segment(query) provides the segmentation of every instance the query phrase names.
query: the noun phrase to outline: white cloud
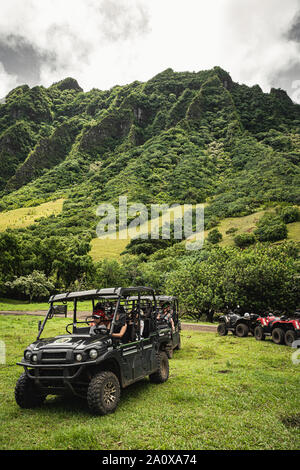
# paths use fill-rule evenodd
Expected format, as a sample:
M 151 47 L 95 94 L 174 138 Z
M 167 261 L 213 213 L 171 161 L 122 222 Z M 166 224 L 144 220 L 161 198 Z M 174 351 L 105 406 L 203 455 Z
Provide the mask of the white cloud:
M 219 65 L 229 72 L 234 80 L 252 85 L 258 82 L 266 92 L 274 82 L 274 78 L 298 60 L 299 54 L 298 44 L 286 35 L 300 6 L 299 0 L 290 0 L 284 4 L 279 0 L 213 0 L 206 2 L 195 0 L 101 0 L 11 0 L 1 5 L 0 38 L 7 41 L 10 34 L 22 37 L 31 44 L 44 59 L 40 62 L 39 81 L 46 86 L 67 76 L 74 76 L 85 90 L 95 87 L 104 89 L 138 80 L 145 81 L 170 66 L 177 71 L 197 71 Z M 6 78 L 1 86 L 7 92 L 11 83 Z
M 17 77 L 13 75 L 8 75 L 4 69 L 2 64 L 0 62 L 0 99 L 2 100 L 6 95 L 9 91 L 17 86 Z

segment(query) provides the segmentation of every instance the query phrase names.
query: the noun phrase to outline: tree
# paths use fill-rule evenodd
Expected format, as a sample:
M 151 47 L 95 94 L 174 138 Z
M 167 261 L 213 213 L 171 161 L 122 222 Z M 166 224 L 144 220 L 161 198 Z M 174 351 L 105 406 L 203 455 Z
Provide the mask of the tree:
M 207 241 L 213 244 L 215 244 L 219 243 L 222 239 L 223 237 L 220 231 L 217 228 L 210 231 L 207 237 Z
M 21 276 L 17 278 L 13 281 L 7 281 L 6 286 L 16 291 L 17 293 L 24 294 L 29 297 L 29 303 L 31 303 L 33 299 L 49 296 L 50 292 L 54 290 L 54 284 L 46 278 L 46 276 L 43 272 L 37 271 L 33 271 L 32 273 L 26 276 Z

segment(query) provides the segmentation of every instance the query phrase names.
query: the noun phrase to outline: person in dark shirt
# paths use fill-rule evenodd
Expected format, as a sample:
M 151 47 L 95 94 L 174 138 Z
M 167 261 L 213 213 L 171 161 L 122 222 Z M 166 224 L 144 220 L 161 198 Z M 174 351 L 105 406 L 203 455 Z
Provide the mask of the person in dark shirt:
M 174 322 L 172 316 L 171 305 L 168 303 L 166 303 L 162 305 L 162 311 L 160 311 L 157 317 L 158 320 L 161 320 L 167 323 L 171 326 L 173 332 L 175 331 L 175 327 Z
M 123 306 L 119 306 L 119 308 L 116 317 L 116 323 L 115 321 L 113 332 L 111 337 L 119 339 L 123 338 L 124 334 L 125 334 L 127 329 L 126 316 L 125 310 Z M 109 327 L 110 328 L 111 324 Z

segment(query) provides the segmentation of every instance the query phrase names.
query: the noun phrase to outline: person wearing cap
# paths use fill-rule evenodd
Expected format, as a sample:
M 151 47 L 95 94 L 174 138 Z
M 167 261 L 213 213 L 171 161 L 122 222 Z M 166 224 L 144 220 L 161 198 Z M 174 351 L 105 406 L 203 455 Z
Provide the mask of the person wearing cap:
M 108 329 L 110 323 L 105 313 L 105 310 L 102 305 L 98 303 L 94 308 L 92 316 L 93 321 L 90 324 L 91 328 L 90 331 L 90 335 L 91 333 L 92 335 L 96 328 L 98 328 L 102 325 L 104 326 Z

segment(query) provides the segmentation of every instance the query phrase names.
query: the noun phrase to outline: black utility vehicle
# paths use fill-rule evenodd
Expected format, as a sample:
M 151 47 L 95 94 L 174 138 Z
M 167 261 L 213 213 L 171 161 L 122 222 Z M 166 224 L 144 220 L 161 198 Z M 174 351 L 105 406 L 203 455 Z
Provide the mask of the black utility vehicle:
M 252 313 L 240 313 L 239 307 L 234 311 L 229 311 L 226 314 L 219 317 L 219 323 L 217 331 L 220 336 L 226 336 L 230 330 L 234 335 L 240 337 L 247 337 L 249 333 L 254 334 L 254 330 L 257 324 L 256 321 L 259 315 Z
M 141 335 L 146 336 L 148 331 L 147 320 L 148 312 L 151 311 L 156 310 L 156 315 L 157 327 L 159 338 L 159 348 L 167 353 L 169 359 L 173 357 L 173 350 L 179 350 L 181 347 L 181 339 L 180 337 L 181 325 L 179 317 L 178 297 L 162 295 L 156 295 L 155 298 L 156 302 L 154 303 L 153 296 L 145 295 L 140 297 L 141 319 L 142 324 L 141 327 Z M 138 298 L 135 296 L 128 299 L 133 302 L 137 302 Z
M 169 373 L 168 355 L 162 348 L 156 318 L 156 298 L 152 289 L 145 287 L 123 288 L 119 287 L 68 293 L 53 296 L 49 298 L 50 307 L 43 323 L 39 322 L 38 339 L 25 350 L 23 360 L 19 363 L 25 370 L 17 382 L 15 390 L 15 399 L 21 408 L 31 408 L 42 404 L 47 395 L 65 395 L 69 393 L 87 399 L 89 407 L 93 413 L 103 415 L 114 411 L 118 405 L 121 389 L 147 376 L 155 383 L 163 383 L 168 379 Z M 46 322 L 56 315 L 67 315 L 67 302 L 73 302 L 73 322 L 66 325 L 67 334 L 48 338 L 41 338 Z M 86 317 L 83 321 L 78 318 L 78 302 L 91 300 L 92 312 L 98 311 L 100 324 L 92 325 L 93 317 Z M 153 299 L 148 309 L 143 331 L 141 336 L 141 319 L 144 314 L 141 308 L 142 298 L 146 295 Z M 116 332 L 120 332 L 120 324 L 127 327 L 123 338 L 115 338 Z

